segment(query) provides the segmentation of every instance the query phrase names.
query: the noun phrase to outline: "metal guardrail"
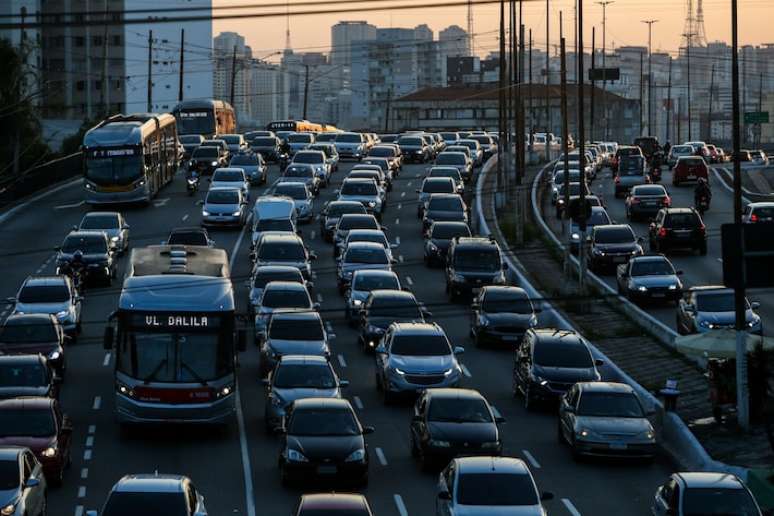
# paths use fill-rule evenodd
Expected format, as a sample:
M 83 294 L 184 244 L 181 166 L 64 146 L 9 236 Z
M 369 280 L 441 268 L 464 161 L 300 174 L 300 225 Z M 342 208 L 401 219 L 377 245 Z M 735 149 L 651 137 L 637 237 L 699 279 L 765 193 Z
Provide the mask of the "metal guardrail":
M 18 177 L 11 177 L 4 183 L 0 185 L 0 207 L 4 207 L 22 198 L 51 186 L 62 181 L 81 175 L 83 172 L 82 151 L 49 161 L 27 171 Z

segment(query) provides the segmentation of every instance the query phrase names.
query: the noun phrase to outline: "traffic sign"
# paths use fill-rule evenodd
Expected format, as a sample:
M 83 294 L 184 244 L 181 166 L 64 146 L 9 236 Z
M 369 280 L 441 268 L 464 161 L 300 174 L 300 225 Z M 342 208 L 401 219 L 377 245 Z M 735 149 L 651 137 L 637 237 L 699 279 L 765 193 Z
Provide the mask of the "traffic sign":
M 769 124 L 769 111 L 763 111 L 761 112 L 744 112 L 744 122 L 747 124 Z

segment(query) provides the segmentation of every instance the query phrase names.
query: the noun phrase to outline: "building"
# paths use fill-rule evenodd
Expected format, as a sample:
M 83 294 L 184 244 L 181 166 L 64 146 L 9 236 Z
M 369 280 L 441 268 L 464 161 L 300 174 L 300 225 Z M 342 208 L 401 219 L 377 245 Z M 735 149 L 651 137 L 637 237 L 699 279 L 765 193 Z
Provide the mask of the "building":
M 286 84 L 286 76 L 279 66 L 259 61 L 257 61 L 251 66 L 252 104 L 251 121 L 255 127 L 263 127 L 270 122 L 276 120 L 281 120 L 289 118 L 288 111 L 288 103 L 289 97 Z
M 331 27 L 331 42 L 330 63 L 337 66 L 348 67 L 351 65 L 351 44 L 356 41 L 364 41 L 376 39 L 376 27 L 364 21 L 341 21 Z
M 214 97 L 231 102 L 235 110 L 239 123 L 250 122 L 253 115 L 253 98 L 251 94 L 253 89 L 252 81 L 253 77 L 252 67 L 253 61 L 252 51 L 245 43 L 245 38 L 238 33 L 230 32 L 222 32 L 213 39 L 213 65 L 214 69 L 212 79 Z M 232 86 L 233 77 L 233 103 L 231 98 Z
M 42 36 L 40 28 L 30 28 L 26 29 L 14 29 L 0 30 L 0 39 L 6 39 L 17 49 L 25 66 L 25 73 L 22 79 L 22 91 L 25 96 L 30 96 L 33 105 L 39 104 L 41 97 L 37 92 L 41 89 L 42 65 Z M 17 16 L 6 20 L 13 22 L 36 21 L 40 19 L 41 5 L 41 0 L 6 0 L 0 3 L 0 16 Z
M 470 39 L 466 31 L 457 25 L 453 25 L 444 29 L 439 32 L 439 48 L 442 58 L 471 56 Z

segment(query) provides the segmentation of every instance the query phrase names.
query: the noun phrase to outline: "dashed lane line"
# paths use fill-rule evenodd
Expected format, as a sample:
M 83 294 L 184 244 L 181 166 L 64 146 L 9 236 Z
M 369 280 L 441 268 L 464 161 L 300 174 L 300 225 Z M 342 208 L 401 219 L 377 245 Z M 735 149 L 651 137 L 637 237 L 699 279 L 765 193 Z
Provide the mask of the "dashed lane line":
M 395 219 L 395 224 L 398 225 L 400 224 L 400 219 L 398 218 Z
M 414 283 L 411 277 L 409 276 L 407 276 L 406 279 L 407 284 L 410 286 L 412 286 Z
M 542 468 L 541 467 L 541 466 L 537 460 L 535 458 L 528 450 L 524 449 L 525 450 L 522 450 L 523 455 L 525 456 L 533 468 L 538 469 Z
M 400 236 L 396 236 L 395 239 L 395 241 L 396 245 L 400 245 L 401 243 L 401 241 Z
M 77 498 L 85 498 L 86 494 L 86 487 L 84 486 L 79 486 L 77 496 Z
M 323 303 L 323 296 L 319 293 L 317 293 L 316 298 L 318 303 Z
M 91 449 L 85 449 L 83 455 L 83 460 L 86 461 L 90 461 L 92 458 L 93 453 Z
M 88 429 L 88 433 L 89 435 L 93 435 L 95 433 L 96 429 L 96 425 L 92 425 L 94 424 L 90 425 L 89 425 Z
M 397 208 L 398 210 L 402 209 L 402 203 L 398 203 Z
M 104 357 L 103 360 L 103 366 L 106 367 L 110 364 L 111 356 L 111 352 L 107 352 Z
M 401 516 L 408 516 L 408 512 L 402 498 L 400 494 L 394 494 L 393 497 L 395 504 L 400 515 Z
M 356 407 L 360 410 L 363 410 L 364 408 L 362 401 L 359 396 L 354 396 L 353 399 L 354 402 Z
M 316 233 L 313 229 L 310 233 L 310 239 L 314 240 L 316 235 Z
M 159 208 L 164 206 L 169 202 L 170 198 L 166 197 L 168 198 L 160 198 L 153 202 L 154 207 Z
M 338 354 L 337 357 L 339 363 L 342 368 L 346 368 L 347 366 L 346 360 L 342 354 Z
M 100 410 L 102 401 L 101 396 L 95 396 L 93 402 L 92 409 L 95 410 Z
M 89 435 L 86 439 L 85 446 L 88 448 L 92 448 L 94 445 L 94 437 L 93 435 Z
M 382 449 L 380 447 L 376 447 L 378 448 L 375 448 L 375 452 L 379 461 L 382 466 L 386 466 L 388 465 L 387 460 Z
M 87 479 L 89 475 L 89 469 L 87 468 L 82 468 L 80 474 L 80 478 L 83 479 Z
M 570 513 L 574 516 L 581 516 L 581 513 L 578 511 L 570 500 L 566 498 L 562 498 L 561 500 L 562 502 Z
M 399 255 L 398 258 L 399 262 L 402 263 L 404 262 L 404 258 L 403 255 Z
M 471 378 L 472 376 L 472 375 L 466 366 L 467 365 L 461 364 L 460 366 L 463 373 L 466 377 Z
M 406 196 L 406 192 L 404 191 L 405 192 L 401 192 L 401 197 L 405 197 Z
M 81 505 L 79 505 L 75 507 L 74 516 L 83 516 L 84 512 L 84 507 Z
M 186 221 L 189 217 L 189 214 L 185 214 L 184 216 L 183 214 L 182 221 Z

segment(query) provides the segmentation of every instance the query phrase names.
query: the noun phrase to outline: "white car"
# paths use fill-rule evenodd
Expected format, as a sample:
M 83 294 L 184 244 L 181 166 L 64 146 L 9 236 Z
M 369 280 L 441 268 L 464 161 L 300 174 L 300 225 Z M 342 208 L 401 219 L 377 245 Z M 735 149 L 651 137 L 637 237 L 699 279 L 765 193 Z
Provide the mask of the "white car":
M 210 189 L 225 188 L 237 189 L 241 190 L 242 194 L 245 199 L 249 198 L 249 191 L 250 185 L 244 170 L 245 169 L 233 167 L 227 168 L 219 168 L 214 171 L 210 181 Z

